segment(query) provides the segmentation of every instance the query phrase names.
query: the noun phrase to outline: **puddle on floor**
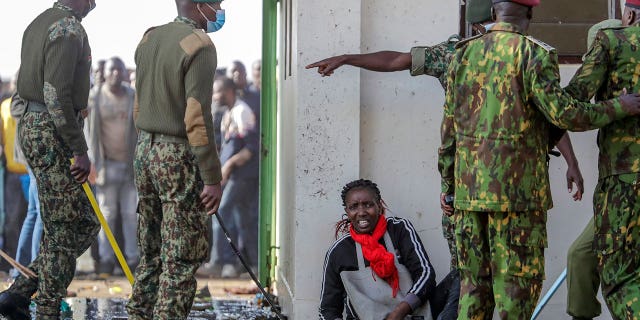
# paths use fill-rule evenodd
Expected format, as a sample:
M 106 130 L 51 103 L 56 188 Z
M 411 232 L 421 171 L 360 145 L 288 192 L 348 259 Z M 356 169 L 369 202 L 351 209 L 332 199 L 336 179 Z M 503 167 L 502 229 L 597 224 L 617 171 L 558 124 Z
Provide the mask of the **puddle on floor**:
M 259 307 L 247 300 L 219 299 L 202 302 L 195 302 L 188 319 L 195 320 L 242 320 L 246 319 L 265 320 L 277 319 L 276 315 L 268 308 Z M 62 311 L 61 319 L 68 320 L 112 320 L 127 319 L 127 315 L 125 309 L 126 299 L 100 298 L 102 299 L 82 298 L 66 298 L 65 301 L 69 310 Z M 31 312 L 35 320 L 35 305 L 31 304 Z M 63 310 L 67 309 L 63 304 Z

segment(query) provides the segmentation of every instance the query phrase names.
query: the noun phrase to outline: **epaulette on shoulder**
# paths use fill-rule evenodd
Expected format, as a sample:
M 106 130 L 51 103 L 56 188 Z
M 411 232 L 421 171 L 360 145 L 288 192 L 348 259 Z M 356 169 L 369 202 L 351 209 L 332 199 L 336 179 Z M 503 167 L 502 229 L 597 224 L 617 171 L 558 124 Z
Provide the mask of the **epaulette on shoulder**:
M 466 46 L 467 43 L 478 38 L 482 37 L 484 35 L 482 34 L 478 34 L 478 35 L 461 40 L 456 44 L 455 48 L 458 49 L 464 46 Z
M 50 42 L 54 40 L 61 37 L 74 37 L 83 38 L 85 34 L 82 26 L 78 20 L 72 16 L 68 16 L 70 17 L 65 17 L 57 21 L 50 26 L 48 30 Z
M 539 40 L 531 36 L 526 36 L 526 39 L 541 47 L 548 52 L 555 51 L 555 48 L 542 41 Z
M 146 35 L 150 32 L 157 28 L 157 26 L 155 26 L 148 28 L 144 33 L 144 35 Z
M 203 43 L 205 46 L 209 46 L 213 45 L 213 43 L 211 39 L 205 31 L 201 29 L 194 29 L 193 31 Z
M 207 34 L 203 31 L 198 29 L 194 29 L 192 33 L 188 35 L 180 41 L 180 45 L 187 55 L 191 55 L 193 54 L 202 48 L 210 46 L 213 46 L 213 43 Z

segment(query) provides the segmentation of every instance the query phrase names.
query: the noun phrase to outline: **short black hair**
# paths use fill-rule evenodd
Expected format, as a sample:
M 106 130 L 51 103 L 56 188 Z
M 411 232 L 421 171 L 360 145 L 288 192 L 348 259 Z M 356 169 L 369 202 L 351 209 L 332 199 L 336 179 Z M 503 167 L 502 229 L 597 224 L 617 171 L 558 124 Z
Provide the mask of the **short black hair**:
M 381 202 L 381 196 L 380 191 L 376 183 L 366 179 L 360 179 L 349 182 L 342 189 L 341 195 L 343 207 L 346 207 L 346 197 L 348 193 L 354 189 L 365 189 L 371 191 L 374 195 L 376 201 Z M 336 240 L 341 233 L 348 233 L 350 226 L 350 222 L 347 216 L 343 215 L 341 220 L 336 223 L 335 228 L 335 235 Z
M 232 79 L 225 76 L 226 77 L 220 77 L 215 80 L 216 81 L 220 81 L 222 86 L 221 85 L 221 89 L 226 90 L 230 90 L 235 92 L 237 88 L 233 80 Z
M 346 206 L 346 197 L 348 193 L 353 189 L 368 189 L 372 191 L 377 201 L 381 201 L 381 196 L 380 191 L 376 183 L 372 182 L 371 180 L 363 179 L 360 179 L 349 182 L 343 188 L 341 193 L 342 203 L 345 208 Z

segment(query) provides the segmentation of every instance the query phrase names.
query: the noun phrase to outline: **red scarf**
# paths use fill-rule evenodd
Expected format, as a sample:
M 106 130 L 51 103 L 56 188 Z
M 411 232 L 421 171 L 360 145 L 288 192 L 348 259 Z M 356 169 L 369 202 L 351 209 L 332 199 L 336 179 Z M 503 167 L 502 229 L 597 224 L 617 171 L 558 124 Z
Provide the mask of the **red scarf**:
M 350 230 L 350 235 L 355 241 L 361 244 L 364 258 L 370 262 L 370 266 L 373 272 L 388 283 L 389 283 L 392 289 L 392 294 L 394 299 L 399 289 L 399 278 L 397 269 L 394 262 L 394 254 L 387 251 L 385 247 L 379 243 L 379 239 L 383 236 L 386 231 L 387 225 L 386 219 L 384 215 L 380 215 L 377 223 L 372 235 L 357 233 L 351 225 Z

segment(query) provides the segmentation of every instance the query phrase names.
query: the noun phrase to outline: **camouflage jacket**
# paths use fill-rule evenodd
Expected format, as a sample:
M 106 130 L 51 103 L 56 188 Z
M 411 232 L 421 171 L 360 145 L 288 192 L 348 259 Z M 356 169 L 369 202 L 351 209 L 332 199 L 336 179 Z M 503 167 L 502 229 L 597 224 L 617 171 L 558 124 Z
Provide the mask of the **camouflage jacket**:
M 570 94 L 580 100 L 587 101 L 594 97 L 597 102 L 619 96 L 624 88 L 631 92 L 640 92 L 640 70 L 638 66 L 640 59 L 640 26 L 635 26 L 604 29 L 598 32 L 591 48 L 585 56 L 584 62 L 565 89 Z M 614 175 L 640 172 L 640 117 L 628 117 L 612 123 L 600 129 L 598 136 L 599 156 L 599 179 Z
M 411 76 L 428 75 L 438 78 L 443 88 L 446 88 L 447 73 L 446 72 L 455 52 L 455 46 L 460 40 L 459 35 L 451 35 L 448 40 L 434 46 L 424 46 L 412 47 L 410 51 L 412 62 L 410 72 Z
M 458 48 L 449 68 L 443 121 L 441 129 L 442 143 L 439 153 L 439 168 L 442 178 L 442 192 L 455 194 L 454 208 L 473 211 L 511 211 L 544 210 L 552 206 L 546 157 L 551 123 L 559 127 L 574 130 L 587 130 L 605 125 L 626 116 L 618 99 L 593 105 L 576 100 L 563 91 L 559 83 L 557 56 L 554 49 L 541 42 L 522 34 L 514 24 L 497 23 L 487 34 L 460 42 Z

